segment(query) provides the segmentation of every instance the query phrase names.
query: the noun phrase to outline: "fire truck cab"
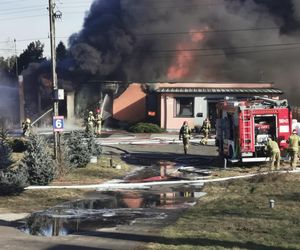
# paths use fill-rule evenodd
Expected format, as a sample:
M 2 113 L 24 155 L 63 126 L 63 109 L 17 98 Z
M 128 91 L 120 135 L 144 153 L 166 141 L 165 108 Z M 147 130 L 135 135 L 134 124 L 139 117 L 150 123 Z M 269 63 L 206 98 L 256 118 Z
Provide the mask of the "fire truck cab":
M 263 97 L 256 97 L 256 96 L 250 99 L 240 100 L 227 98 L 217 104 L 216 140 L 216 144 L 219 148 L 219 154 L 224 156 L 225 159 L 231 162 L 256 162 L 269 161 L 268 153 L 266 147 L 268 137 L 271 137 L 272 139 L 277 141 L 283 157 L 288 146 L 288 139 L 291 133 L 292 121 L 292 117 L 287 100 L 280 100 Z

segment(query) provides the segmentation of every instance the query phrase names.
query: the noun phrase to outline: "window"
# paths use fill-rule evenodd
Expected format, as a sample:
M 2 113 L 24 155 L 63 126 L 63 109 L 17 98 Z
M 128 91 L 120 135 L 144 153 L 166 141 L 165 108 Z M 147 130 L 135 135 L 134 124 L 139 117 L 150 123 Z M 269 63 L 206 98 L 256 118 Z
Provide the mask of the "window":
M 175 97 L 176 103 L 176 117 L 193 117 L 194 115 L 194 98 L 192 97 L 177 97 L 176 99 Z

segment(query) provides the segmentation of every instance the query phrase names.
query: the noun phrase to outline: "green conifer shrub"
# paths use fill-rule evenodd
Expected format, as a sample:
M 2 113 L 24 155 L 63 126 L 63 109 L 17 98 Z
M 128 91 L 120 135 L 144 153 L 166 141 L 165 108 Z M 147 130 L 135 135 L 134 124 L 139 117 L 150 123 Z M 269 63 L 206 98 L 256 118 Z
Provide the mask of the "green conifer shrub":
M 0 140 L 3 141 L 7 141 L 8 137 L 8 131 L 6 129 L 2 128 L 0 130 Z
M 98 144 L 96 142 L 95 138 L 95 134 L 93 133 L 86 132 L 85 135 L 86 140 L 88 144 L 88 148 L 91 155 L 89 156 L 97 156 L 101 155 L 102 151 L 102 147 Z
M 5 195 L 18 194 L 22 192 L 27 185 L 28 187 L 28 174 L 27 169 L 20 165 L 16 167 L 10 167 L 4 170 L 0 170 L 0 195 Z
M 65 158 L 68 162 L 70 166 L 71 167 L 76 168 L 81 167 L 85 167 L 90 161 L 91 154 L 88 143 L 85 137 L 85 133 L 80 131 L 72 131 L 65 141 Z
M 29 177 L 28 178 L 30 185 L 46 185 L 50 183 L 55 177 L 56 173 L 56 164 L 52 157 L 50 150 L 47 145 L 46 140 L 42 137 L 35 134 L 30 134 L 27 144 L 27 150 L 25 151 L 25 155 L 22 161 L 22 165 L 27 169 Z
M 27 185 L 28 179 L 28 174 L 26 169 L 21 167 L 22 166 L 12 166 L 13 163 L 12 158 L 12 150 L 10 146 L 7 142 L 7 138 L 2 136 L 4 134 L 2 134 L 0 138 L 0 195 L 6 195 L 15 194 L 20 192 L 24 190 L 24 189 Z
M 12 150 L 6 142 L 2 140 L 0 140 L 0 170 L 4 170 L 8 168 L 12 163 L 11 154 L 12 156 Z

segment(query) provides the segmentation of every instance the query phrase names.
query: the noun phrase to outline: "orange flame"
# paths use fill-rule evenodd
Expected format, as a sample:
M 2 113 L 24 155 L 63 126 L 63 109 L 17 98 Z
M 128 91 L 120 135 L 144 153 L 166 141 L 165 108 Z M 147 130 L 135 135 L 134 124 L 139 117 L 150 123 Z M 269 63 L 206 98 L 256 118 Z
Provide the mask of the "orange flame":
M 169 68 L 168 71 L 167 76 L 169 80 L 174 80 L 179 79 L 188 75 L 189 71 L 188 65 L 191 63 L 193 58 L 192 55 L 191 51 L 183 51 L 185 46 L 181 44 L 180 43 L 177 47 L 178 53 L 176 56 L 175 61 Z
M 168 80 L 178 80 L 189 75 L 190 71 L 190 67 L 194 59 L 192 51 L 186 50 L 196 45 L 202 41 L 205 37 L 203 33 L 203 32 L 195 30 L 196 29 L 191 29 L 190 32 L 190 41 L 181 43 L 177 45 L 177 47 L 178 53 L 177 53 L 173 63 L 172 64 L 168 69 L 167 76 Z M 207 28 L 204 29 L 207 30 Z
M 197 43 L 203 40 L 204 38 L 204 34 L 200 31 L 194 30 L 196 29 L 191 29 L 190 31 L 191 41 L 195 43 Z M 207 28 L 204 29 L 207 30 Z

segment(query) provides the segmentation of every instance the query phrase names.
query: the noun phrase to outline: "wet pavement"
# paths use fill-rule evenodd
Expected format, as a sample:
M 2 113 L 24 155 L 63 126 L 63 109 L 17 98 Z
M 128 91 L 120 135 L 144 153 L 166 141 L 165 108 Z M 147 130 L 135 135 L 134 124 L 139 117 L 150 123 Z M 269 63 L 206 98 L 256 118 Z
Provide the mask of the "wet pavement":
M 131 188 L 111 191 L 105 191 L 98 189 L 86 193 L 86 199 L 61 204 L 44 211 L 37 211 L 26 218 L 10 222 L 0 220 L 0 241 L 2 245 L 1 249 L 133 249 L 137 248 L 143 249 L 142 244 L 159 241 L 159 229 L 172 223 L 180 216 L 182 212 L 195 204 L 204 195 L 201 191 L 202 187 L 199 183 L 177 183 L 178 178 L 182 180 L 182 175 L 187 176 L 187 179 L 193 179 L 190 174 L 195 171 L 200 171 L 196 175 L 200 176 L 209 175 L 207 168 L 211 167 L 217 154 L 215 146 L 201 146 L 197 137 L 191 143 L 188 156 L 183 154 L 183 148 L 177 134 L 153 135 L 112 134 L 103 136 L 97 139 L 98 143 L 103 145 L 103 153 L 107 155 L 120 155 L 125 162 L 136 166 L 135 171 L 123 179 L 123 183 L 133 185 L 137 182 L 149 184 L 144 187 Z M 165 182 L 162 186 L 157 178 L 159 178 Z M 150 185 L 154 179 L 157 185 Z
M 191 188 L 180 188 L 176 191 L 163 192 L 147 192 L 133 191 L 111 192 L 96 192 L 90 193 L 86 199 L 78 200 L 61 204 L 46 210 L 33 213 L 26 219 L 26 223 L 20 230 L 32 235 L 47 236 L 62 236 L 76 233 L 80 234 L 94 231 L 95 232 L 105 228 L 115 228 L 122 225 L 131 225 L 133 228 L 135 222 L 142 219 L 144 222 L 151 221 L 167 220 L 168 216 L 168 210 L 180 210 L 185 209 L 193 205 L 197 202 L 198 198 L 204 195 L 199 189 Z
M 80 234 L 88 232 L 95 232 L 108 228 L 118 228 L 125 225 L 134 227 L 137 221 L 147 224 L 160 221 L 168 221 L 171 209 L 174 217 L 176 213 L 188 208 L 196 204 L 200 197 L 204 195 L 201 191 L 202 187 L 201 183 L 188 183 L 176 182 L 176 180 L 182 180 L 184 176 L 194 175 L 201 176 L 210 176 L 209 170 L 204 172 L 195 168 L 182 166 L 183 158 L 179 157 L 173 161 L 169 161 L 163 160 L 156 155 L 152 158 L 141 158 L 143 165 L 137 164 L 135 154 L 121 149 L 121 154 L 126 161 L 134 161 L 137 169 L 123 178 L 119 185 L 123 184 L 122 189 L 112 188 L 105 188 L 112 191 L 103 191 L 100 187 L 96 189 L 97 191 L 87 193 L 86 199 L 78 200 L 61 204 L 47 210 L 34 213 L 24 221 L 27 223 L 21 227 L 22 231 L 32 235 L 45 236 L 63 236 L 73 234 Z M 211 162 L 207 159 L 201 163 L 204 164 Z M 156 159 L 160 160 L 156 165 Z M 133 184 L 137 183 L 140 187 Z

